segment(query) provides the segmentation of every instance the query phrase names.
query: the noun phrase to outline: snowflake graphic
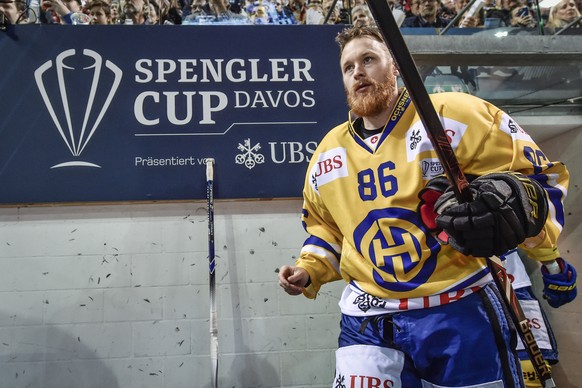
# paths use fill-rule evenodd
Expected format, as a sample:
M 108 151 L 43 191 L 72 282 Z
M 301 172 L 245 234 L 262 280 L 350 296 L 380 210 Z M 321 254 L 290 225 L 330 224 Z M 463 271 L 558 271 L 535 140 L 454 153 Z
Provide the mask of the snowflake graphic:
M 250 138 L 244 140 L 243 144 L 239 143 L 237 149 L 243 152 L 236 155 L 235 160 L 237 164 L 243 164 L 249 169 L 254 168 L 256 164 L 260 164 L 264 163 L 265 159 L 263 155 L 257 152 L 257 151 L 261 149 L 260 142 L 251 147 L 251 143 Z

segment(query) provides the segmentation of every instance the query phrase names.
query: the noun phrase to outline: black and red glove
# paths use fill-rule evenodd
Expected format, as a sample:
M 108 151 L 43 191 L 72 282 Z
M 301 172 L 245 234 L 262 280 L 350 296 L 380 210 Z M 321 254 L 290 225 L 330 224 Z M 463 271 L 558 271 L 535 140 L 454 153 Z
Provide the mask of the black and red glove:
M 546 221 L 548 210 L 548 205 L 544 190 L 538 182 L 516 172 L 501 172 L 487 174 L 472 181 L 470 185 L 474 200 L 466 203 L 457 203 L 452 189 L 448 189 L 444 194 L 440 196 L 434 205 L 434 210 L 438 215 L 436 219 L 436 225 L 449 235 L 449 244 L 463 254 L 481 257 L 499 256 L 516 247 L 528 237 L 533 237 L 540 233 Z

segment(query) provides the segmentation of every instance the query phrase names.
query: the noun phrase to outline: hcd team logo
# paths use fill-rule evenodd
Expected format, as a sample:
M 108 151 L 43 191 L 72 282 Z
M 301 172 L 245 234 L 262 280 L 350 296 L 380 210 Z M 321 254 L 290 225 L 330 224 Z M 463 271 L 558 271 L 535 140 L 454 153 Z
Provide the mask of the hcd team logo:
M 235 160 L 237 164 L 243 164 L 249 169 L 254 168 L 256 164 L 260 164 L 264 163 L 265 159 L 263 155 L 257 151 L 261 149 L 260 142 L 253 146 L 251 146 L 250 138 L 244 140 L 243 144 L 239 143 L 237 149 L 243 153 L 241 153 L 236 155 Z
M 34 74 L 37 85 L 46 107 L 60 135 L 73 156 L 76 160 L 57 164 L 51 168 L 78 166 L 93 167 L 100 167 L 99 165 L 78 159 L 93 136 L 108 109 L 121 81 L 122 73 L 120 68 L 108 60 L 104 61 L 100 55 L 94 51 L 87 49 L 83 49 L 83 56 L 76 56 L 76 49 L 68 49 L 57 55 L 56 59 L 47 61 L 36 70 Z M 55 88 L 50 86 L 54 79 L 57 83 Z

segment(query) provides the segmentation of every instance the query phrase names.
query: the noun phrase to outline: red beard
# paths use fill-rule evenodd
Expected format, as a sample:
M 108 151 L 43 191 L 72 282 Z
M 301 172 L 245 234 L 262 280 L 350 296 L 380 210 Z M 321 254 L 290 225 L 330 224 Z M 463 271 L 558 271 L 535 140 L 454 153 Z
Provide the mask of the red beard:
M 383 82 L 379 82 L 369 79 L 364 79 L 354 86 L 352 90 L 347 92 L 347 99 L 348 105 L 353 113 L 361 117 L 372 117 L 380 114 L 389 107 L 389 103 L 391 99 L 396 93 L 396 85 L 389 80 Z M 356 94 L 355 90 L 363 83 L 370 85 L 372 89 L 369 93 L 363 94 Z

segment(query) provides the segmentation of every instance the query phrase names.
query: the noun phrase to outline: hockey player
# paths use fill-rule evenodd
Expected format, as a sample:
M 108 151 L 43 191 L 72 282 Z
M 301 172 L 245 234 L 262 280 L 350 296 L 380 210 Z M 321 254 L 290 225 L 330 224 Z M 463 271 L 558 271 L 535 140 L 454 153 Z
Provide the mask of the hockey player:
M 557 343 L 552 328 L 544 310 L 532 290 L 532 284 L 520 257 L 526 254 L 515 249 L 502 256 L 505 260 L 505 266 L 510 276 L 517 297 L 526 316 L 537 343 L 549 368 L 559 362 Z M 521 363 L 526 388 L 539 388 L 544 386 L 536 374 L 522 342 L 518 340 L 518 353 Z M 552 307 L 556 308 L 575 299 L 577 289 L 573 288 L 569 293 L 565 292 L 556 295 L 547 290 L 544 296 Z M 575 281 L 577 271 L 571 266 L 564 262 L 568 267 Z M 550 275 L 548 267 L 543 267 L 542 276 Z M 551 269 L 559 277 L 562 269 Z
M 561 162 L 550 163 L 536 144 L 508 115 L 486 102 L 466 94 L 446 93 L 433 96 L 432 101 L 444 124 L 460 163 L 467 173 L 479 176 L 470 184 L 476 200 L 468 204 L 450 203 L 435 221 L 450 237 L 448 245 L 441 245 L 422 222 L 417 210 L 420 192 L 442 169 L 406 90 L 397 88 L 397 70 L 377 28 L 364 27 L 345 30 L 338 37 L 341 72 L 350 110 L 348 121 L 331 130 L 324 138 L 311 159 L 305 182 L 302 220 L 309 235 L 294 266 L 280 267 L 279 284 L 289 294 L 315 298 L 322 285 L 343 278 L 347 283 L 339 303 L 342 314 L 334 386 L 339 387 L 523 387 L 520 364 L 514 347 L 516 334 L 489 273 L 484 257 L 504 253 L 520 244 L 544 253 L 538 259 L 552 263 L 558 256 L 555 243 L 563 224 L 563 204 L 568 182 L 568 171 Z M 446 192 L 439 198 L 451 199 Z

